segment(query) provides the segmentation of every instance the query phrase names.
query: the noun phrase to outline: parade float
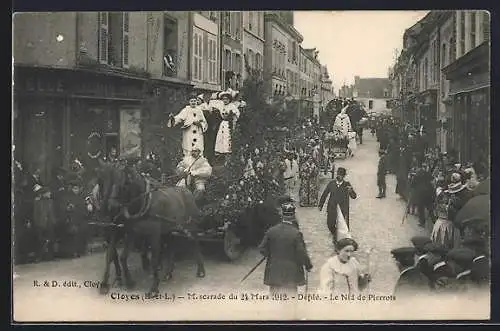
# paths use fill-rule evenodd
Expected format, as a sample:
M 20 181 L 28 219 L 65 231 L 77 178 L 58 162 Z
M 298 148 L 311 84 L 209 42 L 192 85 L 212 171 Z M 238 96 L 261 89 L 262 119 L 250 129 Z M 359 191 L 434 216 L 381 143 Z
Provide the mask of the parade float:
M 347 134 L 345 134 L 341 127 L 334 125 L 331 132 L 327 132 L 325 135 L 325 143 L 329 150 L 331 155 L 336 158 L 346 158 L 347 156 L 348 147 L 349 139 Z
M 205 155 L 215 152 L 214 157 L 210 162 L 212 173 L 206 184 L 205 196 L 199 204 L 202 219 L 202 231 L 197 233 L 198 241 L 220 243 L 226 258 L 232 261 L 238 259 L 249 245 L 259 242 L 266 229 L 273 225 L 274 199 L 284 192 L 278 178 L 279 169 L 278 154 L 282 147 L 279 143 L 286 134 L 287 129 L 278 119 L 279 115 L 272 105 L 266 103 L 258 79 L 251 76 L 245 83 L 241 93 L 230 89 L 222 92 L 208 102 L 199 105 L 210 116 L 219 117 L 218 128 L 207 128 L 209 135 L 211 130 L 217 133 L 212 139 L 214 143 L 213 151 L 208 151 L 205 145 Z M 225 106 L 220 102 L 224 95 L 231 95 L 231 102 Z M 173 232 L 177 236 L 184 236 L 183 232 Z M 222 130 L 227 131 L 224 137 L 219 136 Z M 194 139 L 190 135 L 184 139 Z M 228 124 L 221 125 L 225 119 Z M 208 123 L 215 122 L 207 118 Z M 184 143 L 184 149 L 189 145 Z M 179 120 L 178 126 L 182 126 Z

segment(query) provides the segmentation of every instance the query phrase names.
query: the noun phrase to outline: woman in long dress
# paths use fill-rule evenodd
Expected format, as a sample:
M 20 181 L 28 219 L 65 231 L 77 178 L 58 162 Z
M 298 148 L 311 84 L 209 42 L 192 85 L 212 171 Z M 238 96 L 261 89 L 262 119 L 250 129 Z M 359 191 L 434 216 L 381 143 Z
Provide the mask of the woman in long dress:
M 221 154 L 225 155 L 230 154 L 232 150 L 231 145 L 231 141 L 232 131 L 240 115 L 240 112 L 236 106 L 232 102 L 232 96 L 231 92 L 225 91 L 219 94 L 219 97 L 223 102 L 221 109 L 217 109 L 221 116 L 222 120 L 219 126 L 216 137 L 215 146 L 215 150 L 216 154 Z
M 460 230 L 453 222 L 457 212 L 465 203 L 466 197 L 463 197 L 466 192 L 466 187 L 461 182 L 461 178 L 458 173 L 454 173 L 451 177 L 452 183 L 449 184 L 447 190 L 437 189 L 436 193 L 437 207 L 437 214 L 438 218 L 434 224 L 431 235 L 431 239 L 432 241 L 441 245 L 447 249 L 452 249 L 460 245 Z
M 354 295 L 360 293 L 359 282 L 359 277 L 363 275 L 361 266 L 357 259 L 352 255 L 358 249 L 358 245 L 356 241 L 350 238 L 343 238 L 338 241 L 335 246 L 336 254 L 328 259 L 321 268 L 320 273 L 320 291 L 323 295 L 334 294 Z
M 300 207 L 313 207 L 317 206 L 318 202 L 319 190 L 318 180 L 319 170 L 314 161 L 312 156 L 308 154 L 306 161 L 303 162 L 300 167 L 299 174 L 301 182 L 299 191 L 300 203 Z

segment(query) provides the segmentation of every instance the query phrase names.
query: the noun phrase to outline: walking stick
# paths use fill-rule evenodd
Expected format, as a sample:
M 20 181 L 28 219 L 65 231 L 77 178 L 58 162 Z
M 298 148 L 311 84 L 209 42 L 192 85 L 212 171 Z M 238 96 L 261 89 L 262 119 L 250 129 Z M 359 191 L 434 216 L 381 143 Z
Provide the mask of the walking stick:
M 308 277 L 309 273 L 306 269 L 305 278 L 305 293 L 307 296 L 308 292 Z
M 368 277 L 372 278 L 371 277 L 370 269 L 371 259 L 371 255 L 374 249 L 372 246 L 368 252 L 367 263 L 367 271 Z M 369 278 L 367 286 L 368 292 L 370 291 L 371 278 L 370 280 Z
M 403 216 L 401 225 L 403 225 L 405 221 L 405 220 L 407 217 L 409 211 L 411 200 L 412 199 L 408 199 L 408 202 L 406 206 L 404 215 Z
M 256 269 L 259 266 L 263 263 L 266 258 L 265 256 L 260 259 L 262 260 L 259 260 L 257 264 L 249 271 L 241 281 L 242 282 L 246 280 Z

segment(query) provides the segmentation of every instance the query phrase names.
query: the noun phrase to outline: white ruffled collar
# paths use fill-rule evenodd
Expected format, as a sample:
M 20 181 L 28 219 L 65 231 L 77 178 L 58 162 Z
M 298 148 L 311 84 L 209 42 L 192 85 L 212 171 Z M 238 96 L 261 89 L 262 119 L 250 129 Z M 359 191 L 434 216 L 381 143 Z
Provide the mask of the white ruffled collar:
M 336 273 L 341 274 L 347 276 L 351 274 L 352 274 L 354 265 L 355 263 L 355 259 L 353 256 L 348 262 L 344 263 L 343 263 L 339 260 L 338 255 L 334 255 L 336 256 L 331 257 L 329 263 L 331 267 Z

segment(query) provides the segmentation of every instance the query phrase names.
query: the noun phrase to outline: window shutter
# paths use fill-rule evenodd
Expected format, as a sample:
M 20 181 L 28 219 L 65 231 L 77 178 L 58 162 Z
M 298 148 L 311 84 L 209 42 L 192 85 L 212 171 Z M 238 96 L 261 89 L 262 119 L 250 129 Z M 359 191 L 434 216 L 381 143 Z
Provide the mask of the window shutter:
M 98 35 L 98 49 L 99 47 L 98 58 L 99 62 L 107 64 L 109 56 L 108 47 L 108 18 L 109 12 L 99 12 L 98 15 L 99 28 Z
M 123 20 L 122 31 L 123 31 L 122 46 L 122 66 L 124 67 L 128 67 L 129 65 L 129 14 L 130 13 L 126 12 L 122 15 Z

